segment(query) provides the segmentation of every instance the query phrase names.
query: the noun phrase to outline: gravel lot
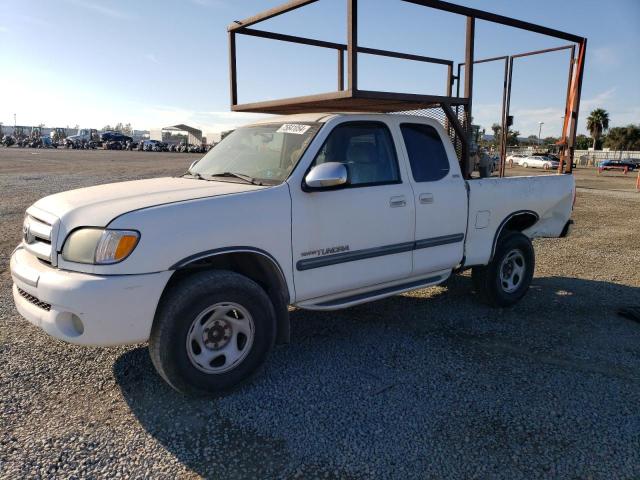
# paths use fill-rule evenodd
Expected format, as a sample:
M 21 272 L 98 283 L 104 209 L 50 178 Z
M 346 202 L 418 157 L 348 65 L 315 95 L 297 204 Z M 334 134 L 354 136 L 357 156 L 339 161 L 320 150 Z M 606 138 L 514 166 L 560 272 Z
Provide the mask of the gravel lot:
M 40 197 L 63 190 L 106 182 L 181 173 L 196 156 L 137 152 L 19 150 L 14 148 L 0 151 L 0 478 L 126 477 L 183 478 L 527 478 L 640 478 L 640 324 L 615 315 L 619 305 L 640 304 L 640 194 L 634 193 L 634 177 L 611 173 L 598 177 L 593 170 L 577 172 L 579 188 L 573 235 L 563 240 L 536 240 L 537 268 L 532 289 L 522 302 L 510 310 L 494 310 L 479 304 L 472 294 L 469 275 L 456 276 L 450 283 L 335 313 L 292 311 L 292 344 L 276 348 L 262 375 L 242 389 L 217 400 L 193 400 L 171 391 L 154 372 L 144 345 L 116 348 L 79 348 L 52 339 L 19 317 L 11 300 L 8 258 L 19 237 L 24 209 Z

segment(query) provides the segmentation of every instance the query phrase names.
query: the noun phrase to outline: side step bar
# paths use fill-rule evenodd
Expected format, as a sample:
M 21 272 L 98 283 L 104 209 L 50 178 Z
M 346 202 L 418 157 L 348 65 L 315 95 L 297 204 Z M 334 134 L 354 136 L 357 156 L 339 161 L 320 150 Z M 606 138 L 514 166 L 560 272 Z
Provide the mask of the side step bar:
M 353 295 L 315 303 L 310 303 L 304 302 L 296 305 L 300 308 L 311 310 L 335 310 L 345 308 L 391 296 L 409 291 L 434 285 L 446 279 L 445 275 L 439 275 L 390 286 L 379 289 Z

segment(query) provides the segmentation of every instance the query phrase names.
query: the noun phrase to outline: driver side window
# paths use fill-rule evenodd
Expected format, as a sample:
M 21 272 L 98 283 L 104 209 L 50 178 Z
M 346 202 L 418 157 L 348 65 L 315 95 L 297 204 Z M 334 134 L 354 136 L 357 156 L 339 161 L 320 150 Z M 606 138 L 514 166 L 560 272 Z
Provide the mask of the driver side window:
M 346 165 L 351 186 L 368 186 L 400 183 L 400 179 L 396 152 L 392 137 L 387 126 L 380 122 L 347 122 L 337 126 L 332 130 L 316 157 L 312 166 L 328 162 L 338 162 Z

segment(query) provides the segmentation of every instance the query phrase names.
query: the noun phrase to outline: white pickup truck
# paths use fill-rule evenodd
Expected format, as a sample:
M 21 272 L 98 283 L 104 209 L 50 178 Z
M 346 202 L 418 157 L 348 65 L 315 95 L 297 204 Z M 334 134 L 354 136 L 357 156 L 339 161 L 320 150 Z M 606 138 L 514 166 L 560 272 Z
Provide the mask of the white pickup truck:
M 181 176 L 116 183 L 63 192 L 42 199 L 27 209 L 22 241 L 12 255 L 10 264 L 16 308 L 27 320 L 59 339 L 84 345 L 116 345 L 148 341 L 151 358 L 160 375 L 177 391 L 213 394 L 245 380 L 262 365 L 275 342 L 286 343 L 289 337 L 288 305 L 314 310 L 339 309 L 443 282 L 454 272 L 471 267 L 476 293 L 495 306 L 511 306 L 526 293 L 534 272 L 533 237 L 557 237 L 567 235 L 575 194 L 573 175 L 500 178 L 463 179 L 453 146 L 442 126 L 434 120 L 411 115 L 330 113 L 275 117 L 235 130 Z

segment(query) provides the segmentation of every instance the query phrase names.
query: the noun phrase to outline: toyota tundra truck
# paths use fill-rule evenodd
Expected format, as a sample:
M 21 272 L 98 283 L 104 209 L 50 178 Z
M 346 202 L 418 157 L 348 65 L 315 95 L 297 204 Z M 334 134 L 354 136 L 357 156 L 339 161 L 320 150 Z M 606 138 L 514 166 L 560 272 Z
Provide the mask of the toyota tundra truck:
M 289 307 L 331 311 L 446 282 L 451 273 L 471 268 L 474 290 L 485 302 L 498 307 L 512 306 L 526 294 L 534 273 L 533 237 L 562 237 L 568 232 L 575 194 L 574 176 L 567 174 L 501 178 L 464 179 L 454 148 L 443 126 L 433 119 L 399 114 L 314 113 L 271 118 L 235 130 L 181 176 L 124 182 L 66 191 L 43 198 L 27 209 L 23 227 L 23 238 L 10 260 L 15 305 L 22 316 L 52 336 L 75 344 L 104 346 L 148 342 L 151 359 L 159 374 L 177 391 L 195 394 L 214 394 L 247 380 L 265 361 L 274 344 L 289 342 Z

